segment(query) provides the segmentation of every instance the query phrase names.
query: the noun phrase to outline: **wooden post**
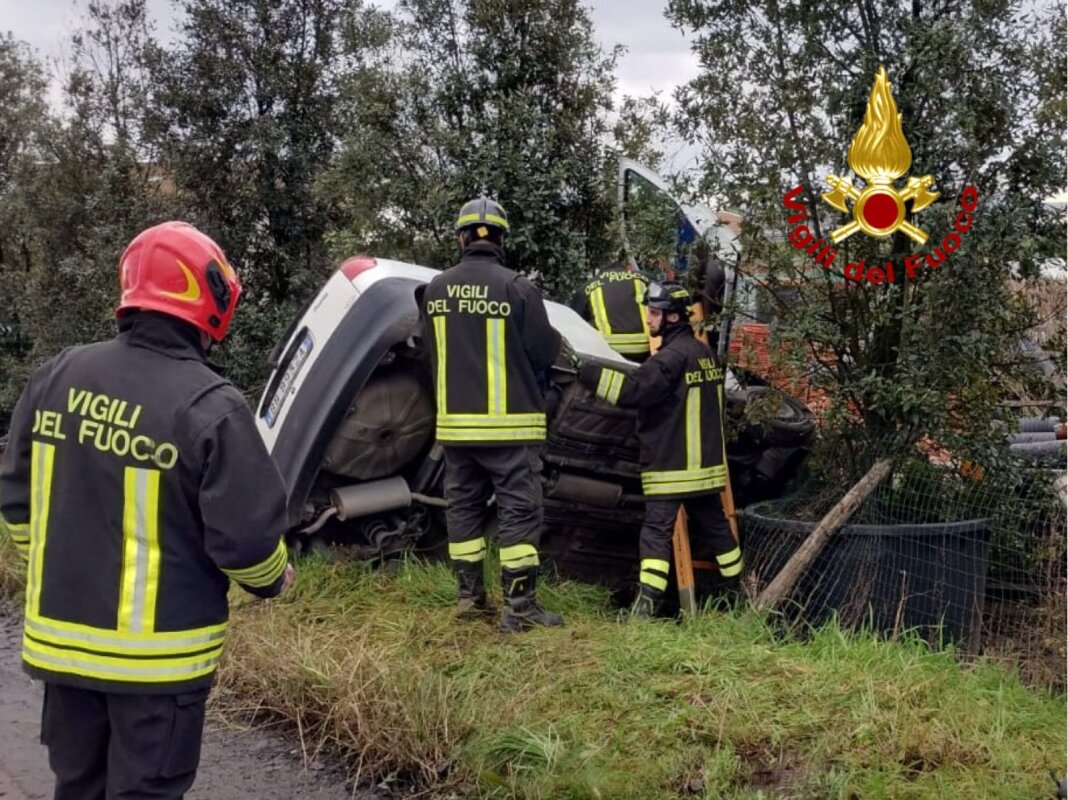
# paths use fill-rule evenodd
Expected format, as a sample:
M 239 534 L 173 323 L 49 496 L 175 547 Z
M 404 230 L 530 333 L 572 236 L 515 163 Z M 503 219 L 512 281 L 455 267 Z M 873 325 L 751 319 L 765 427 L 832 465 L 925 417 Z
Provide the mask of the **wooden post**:
M 825 515 L 785 566 L 767 586 L 756 601 L 756 610 L 764 610 L 774 606 L 789 594 L 798 579 L 817 557 L 829 539 L 852 515 L 877 486 L 890 472 L 891 462 L 888 458 L 875 463 L 864 477 Z
M 680 607 L 683 613 L 691 615 L 696 614 L 697 607 L 693 564 L 691 554 L 687 517 L 684 509 L 680 506 L 676 519 L 673 540 L 674 559 Z

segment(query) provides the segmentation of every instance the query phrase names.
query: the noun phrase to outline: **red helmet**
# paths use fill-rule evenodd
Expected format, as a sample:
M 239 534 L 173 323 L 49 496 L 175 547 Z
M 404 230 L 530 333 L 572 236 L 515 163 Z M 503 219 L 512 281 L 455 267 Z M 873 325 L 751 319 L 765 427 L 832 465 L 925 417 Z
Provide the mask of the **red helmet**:
M 116 313 L 117 317 L 131 310 L 153 310 L 179 318 L 207 333 L 218 343 L 225 337 L 241 292 L 240 280 L 219 246 L 210 238 L 188 223 L 172 220 L 149 228 L 138 235 L 127 247 L 120 260 L 120 280 L 122 295 Z

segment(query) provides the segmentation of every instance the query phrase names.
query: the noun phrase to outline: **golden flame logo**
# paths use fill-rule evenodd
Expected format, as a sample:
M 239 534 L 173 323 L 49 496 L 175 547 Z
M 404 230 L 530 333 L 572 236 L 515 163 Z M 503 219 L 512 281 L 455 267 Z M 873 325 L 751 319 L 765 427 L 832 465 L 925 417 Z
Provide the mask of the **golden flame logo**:
M 851 169 L 869 183 L 864 189 L 858 190 L 849 178 L 841 178 L 832 174 L 826 179 L 832 190 L 822 195 L 826 203 L 845 213 L 853 213 L 853 221 L 831 232 L 832 241 L 836 244 L 859 230 L 877 238 L 884 238 L 900 230 L 922 245 L 927 241 L 927 233 L 905 219 L 906 213 L 905 202 L 912 201 L 912 214 L 926 208 L 940 195 L 930 190 L 934 182 L 933 176 L 910 177 L 904 190 L 895 189 L 894 181 L 906 174 L 911 166 L 912 154 L 902 128 L 902 116 L 898 111 L 886 70 L 880 66 L 868 102 L 863 123 L 854 137 L 847 157 Z M 851 210 L 846 200 L 854 201 Z
M 885 68 L 880 68 L 868 103 L 863 124 L 857 132 L 850 146 L 848 159 L 851 169 L 870 183 L 888 183 L 904 175 L 911 165 L 911 151 L 902 130 L 902 116 L 897 109 Z

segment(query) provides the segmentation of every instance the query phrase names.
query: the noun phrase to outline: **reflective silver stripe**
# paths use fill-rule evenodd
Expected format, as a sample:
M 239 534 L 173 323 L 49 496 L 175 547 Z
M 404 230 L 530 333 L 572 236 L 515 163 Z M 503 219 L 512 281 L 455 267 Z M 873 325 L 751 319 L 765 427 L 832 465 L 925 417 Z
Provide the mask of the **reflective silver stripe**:
M 507 406 L 506 397 L 507 389 L 504 358 L 505 319 L 490 318 L 486 320 L 487 336 L 487 410 L 490 415 L 504 416 Z
M 35 614 L 39 610 L 43 579 L 43 561 L 48 520 L 48 506 L 50 500 L 47 487 L 50 483 L 51 456 L 55 446 L 34 442 L 32 446 L 32 473 L 33 483 L 31 499 L 31 534 L 26 602 L 27 613 Z
M 147 579 L 148 553 L 146 514 L 147 474 L 144 470 L 134 469 L 135 495 L 134 499 L 136 528 L 134 532 L 136 544 L 136 572 L 132 602 L 132 611 L 129 630 L 138 634 L 142 633 L 142 626 Z
M 437 409 L 439 416 L 446 413 L 447 405 L 446 398 L 447 382 L 446 359 L 446 319 L 442 316 L 435 316 L 434 320 L 435 340 L 437 360 Z
M 75 643 L 84 643 L 104 648 L 145 651 L 155 651 L 188 648 L 201 648 L 216 642 L 221 643 L 226 634 L 225 629 L 203 634 L 171 639 L 157 638 L 150 634 L 145 638 L 125 637 L 106 632 L 94 633 L 66 630 L 35 619 L 25 618 L 26 631 Z
M 152 666 L 134 666 L 129 663 L 113 664 L 101 664 L 89 659 L 84 659 L 71 656 L 58 656 L 35 649 L 32 642 L 24 642 L 23 658 L 33 665 L 56 668 L 60 671 L 70 671 L 82 676 L 107 680 L 109 676 L 120 676 L 132 678 L 155 678 L 181 680 L 216 667 L 221 657 L 221 648 L 218 654 L 208 656 L 204 659 L 186 664 L 163 664 Z
M 687 470 L 692 471 L 701 469 L 701 400 L 699 387 L 692 387 L 688 390 L 686 414 L 687 436 L 686 448 L 687 456 Z

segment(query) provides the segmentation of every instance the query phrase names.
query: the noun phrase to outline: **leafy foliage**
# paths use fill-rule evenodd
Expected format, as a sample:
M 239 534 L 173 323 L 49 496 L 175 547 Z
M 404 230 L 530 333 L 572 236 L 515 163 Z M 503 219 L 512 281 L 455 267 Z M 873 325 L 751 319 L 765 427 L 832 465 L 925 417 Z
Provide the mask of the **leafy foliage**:
M 8 39 L 0 48 L 0 72 L 12 82 L 4 81 L 5 128 L 4 140 L 13 144 L 4 150 L 2 167 L 11 180 L 0 183 L 0 312 L 0 318 L 17 330 L 16 346 L 4 348 L 4 383 L 0 390 L 0 419 L 6 417 L 31 367 L 65 347 L 104 338 L 113 331 L 112 313 L 117 297 L 117 259 L 127 241 L 146 225 L 167 217 L 168 198 L 160 191 L 157 171 L 143 161 L 138 132 L 147 81 L 144 58 L 152 34 L 144 16 L 144 0 L 124 0 L 111 6 L 90 2 L 85 33 L 74 38 L 71 69 L 64 82 L 64 117 L 54 115 L 40 102 L 46 83 L 42 68 L 28 51 Z
M 793 303 L 767 293 L 777 316 L 774 333 L 796 371 L 823 362 L 810 378 L 832 401 L 827 428 L 856 445 L 855 454 L 892 440 L 902 445 L 928 435 L 966 440 L 966 446 L 981 447 L 1001 436 L 992 424 L 1004 415 L 998 383 L 1015 369 L 1011 349 L 1034 323 L 1029 310 L 1009 289 L 1010 268 L 1025 278 L 1065 251 L 1064 217 L 1044 200 L 1065 185 L 1063 5 L 1040 12 L 1017 2 L 985 3 L 957 0 L 937 4 L 894 2 L 879 5 L 833 2 L 814 14 L 806 3 L 758 0 L 744 9 L 720 0 L 672 0 L 668 16 L 691 36 L 704 69 L 679 92 L 681 124 L 704 151 L 703 188 L 746 208 L 745 247 L 751 280 L 768 288 L 793 286 Z M 826 172 L 843 173 L 849 143 L 861 123 L 874 74 L 880 65 L 887 67 L 912 153 L 911 175 L 933 174 L 942 197 L 912 221 L 929 231 L 933 246 L 951 230 L 964 186 L 976 185 L 982 201 L 973 226 L 959 251 L 938 271 L 922 266 L 913 281 L 904 280 L 903 259 L 919 248 L 900 231 L 886 241 L 855 235 L 843 243 L 832 270 L 817 267 L 788 243 L 783 194 L 803 183 L 808 226 L 819 238 L 846 220 L 818 199 Z M 842 282 L 842 266 L 863 260 L 869 265 L 896 262 L 898 281 L 890 286 Z
M 333 237 L 338 255 L 366 250 L 444 268 L 457 258 L 453 221 L 461 203 L 483 192 L 495 196 L 508 211 L 512 229 L 507 248 L 510 266 L 534 277 L 550 293 L 564 293 L 591 264 L 610 256 L 605 227 L 611 216 L 612 196 L 605 193 L 602 175 L 616 53 L 604 53 L 596 43 L 588 11 L 575 0 L 509 0 L 503 4 L 484 0 L 403 0 L 394 15 L 377 19 L 388 48 L 348 79 L 345 95 L 347 143 L 334 170 L 324 178 L 323 191 L 339 199 L 351 216 Z
M 217 0 L 189 0 L 182 5 L 181 46 L 155 50 L 152 61 L 153 94 L 148 123 L 149 138 L 158 143 L 160 163 L 172 180 L 186 217 L 217 239 L 242 275 L 245 294 L 225 356 L 232 380 L 251 390 L 265 376 L 265 356 L 305 297 L 319 286 L 329 269 L 323 239 L 331 220 L 332 205 L 312 191 L 317 173 L 332 157 L 339 135 L 339 76 L 348 68 L 338 32 L 350 13 L 359 13 L 341 0 L 262 0 L 238 4 Z

